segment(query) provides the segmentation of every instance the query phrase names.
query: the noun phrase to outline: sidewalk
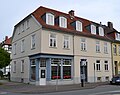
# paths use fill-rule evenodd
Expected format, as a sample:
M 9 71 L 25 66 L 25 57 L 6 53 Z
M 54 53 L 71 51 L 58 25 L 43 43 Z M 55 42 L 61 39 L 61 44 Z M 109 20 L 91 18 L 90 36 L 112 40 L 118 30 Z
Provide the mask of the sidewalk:
M 39 86 L 29 84 L 19 83 L 5 81 L 1 81 L 0 79 L 0 82 L 4 83 L 2 84 L 4 85 L 0 85 L 0 91 L 5 92 L 20 93 L 32 94 L 47 93 L 54 92 L 67 91 L 78 90 L 87 89 L 91 89 L 101 85 L 107 85 L 110 83 L 106 82 L 104 82 L 100 83 L 102 82 L 98 83 L 86 83 L 84 87 L 81 87 L 81 84 L 77 84 L 63 85 L 54 86 L 56 85 Z

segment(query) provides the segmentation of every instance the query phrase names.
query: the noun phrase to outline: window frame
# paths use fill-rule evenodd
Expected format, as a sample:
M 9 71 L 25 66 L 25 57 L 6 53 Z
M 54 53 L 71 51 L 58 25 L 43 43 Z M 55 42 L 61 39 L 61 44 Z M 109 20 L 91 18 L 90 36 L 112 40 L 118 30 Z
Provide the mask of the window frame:
M 91 34 L 95 34 L 96 36 L 96 26 L 92 24 L 91 25 Z
M 57 34 L 53 33 L 50 33 L 49 36 L 49 47 L 56 48 L 57 48 Z M 51 34 L 52 35 L 56 36 L 52 38 Z M 51 43 L 51 41 L 52 41 L 52 42 Z
M 96 71 L 101 71 L 101 67 L 100 60 L 96 60 Z M 98 63 L 98 61 L 99 61 L 99 62 Z
M 13 73 L 16 73 L 16 61 L 13 61 Z
M 81 38 L 80 41 L 80 45 L 81 51 L 87 51 L 87 49 L 86 38 Z M 83 40 L 84 40 L 84 41 L 83 42 Z
M 25 50 L 25 42 L 24 38 L 21 42 L 21 52 L 22 54 Z
M 76 30 L 82 32 L 83 28 L 82 26 L 82 22 L 80 21 L 76 21 Z
M 100 36 L 104 36 L 104 31 L 103 27 L 100 26 L 99 29 L 99 34 Z
M 24 65 L 25 61 L 23 60 L 21 60 L 21 73 L 24 73 Z
M 13 54 L 16 55 L 16 48 L 17 44 L 16 42 L 13 46 Z
M 50 25 L 54 25 L 54 15 L 51 13 L 46 13 L 46 24 Z
M 66 49 L 70 49 L 70 37 L 68 35 L 64 35 L 63 38 L 63 48 Z M 67 38 L 67 39 L 66 40 L 66 38 Z
M 113 44 L 113 54 L 116 55 L 117 55 L 117 45 L 115 44 Z
M 67 28 L 67 18 L 63 17 L 65 16 L 60 16 L 59 19 L 59 26 L 63 28 Z
M 104 63 L 104 69 L 105 71 L 109 71 L 109 64 L 107 60 L 105 60 Z
M 31 35 L 31 49 L 35 49 L 36 47 L 36 34 L 32 34 L 34 35 Z
M 96 41 L 96 53 L 100 53 L 101 52 L 100 45 L 100 41 Z
M 104 42 L 104 53 L 107 54 L 108 52 L 108 43 L 106 42 Z

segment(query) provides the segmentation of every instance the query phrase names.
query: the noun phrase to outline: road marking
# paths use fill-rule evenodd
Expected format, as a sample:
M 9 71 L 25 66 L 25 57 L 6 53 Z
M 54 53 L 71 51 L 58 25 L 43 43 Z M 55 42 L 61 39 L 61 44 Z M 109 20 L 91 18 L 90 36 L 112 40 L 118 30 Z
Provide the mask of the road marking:
M 0 92 L 0 94 L 7 94 L 7 92 Z
M 115 94 L 113 93 L 120 92 L 120 90 L 115 90 L 117 91 L 112 91 L 102 92 L 90 94 L 88 95 L 97 95 L 101 94 L 100 95 L 109 93 L 107 94 L 112 93 L 114 94 L 112 95 L 120 95 L 120 94 Z

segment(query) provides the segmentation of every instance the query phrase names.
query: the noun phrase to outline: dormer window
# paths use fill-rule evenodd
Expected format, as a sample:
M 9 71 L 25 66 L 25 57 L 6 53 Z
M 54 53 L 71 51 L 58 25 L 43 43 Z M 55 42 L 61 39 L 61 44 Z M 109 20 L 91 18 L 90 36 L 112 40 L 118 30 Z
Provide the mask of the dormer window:
M 50 25 L 54 25 L 54 15 L 50 13 L 46 13 L 46 24 Z
M 100 36 L 104 36 L 104 29 L 101 27 L 99 27 L 99 34 Z
M 65 28 L 67 28 L 67 19 L 65 17 L 61 16 L 59 18 L 59 26 Z
M 119 40 L 120 42 L 120 34 L 118 33 L 116 33 L 116 40 Z
M 76 21 L 76 30 L 78 31 L 82 31 L 82 22 L 78 21 Z
M 91 34 L 96 34 L 96 26 L 95 25 L 91 25 Z

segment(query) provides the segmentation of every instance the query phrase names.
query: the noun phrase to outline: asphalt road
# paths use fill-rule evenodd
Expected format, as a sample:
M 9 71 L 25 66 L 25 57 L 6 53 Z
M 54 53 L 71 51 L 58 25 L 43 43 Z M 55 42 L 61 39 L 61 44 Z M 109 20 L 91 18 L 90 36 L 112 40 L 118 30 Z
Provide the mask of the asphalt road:
M 72 91 L 59 92 L 49 93 L 35 94 L 24 94 L 16 93 L 4 92 L 0 92 L 0 95 L 120 95 L 120 85 L 102 85 L 104 86 L 99 86 L 95 88 L 91 89 L 78 90 Z

